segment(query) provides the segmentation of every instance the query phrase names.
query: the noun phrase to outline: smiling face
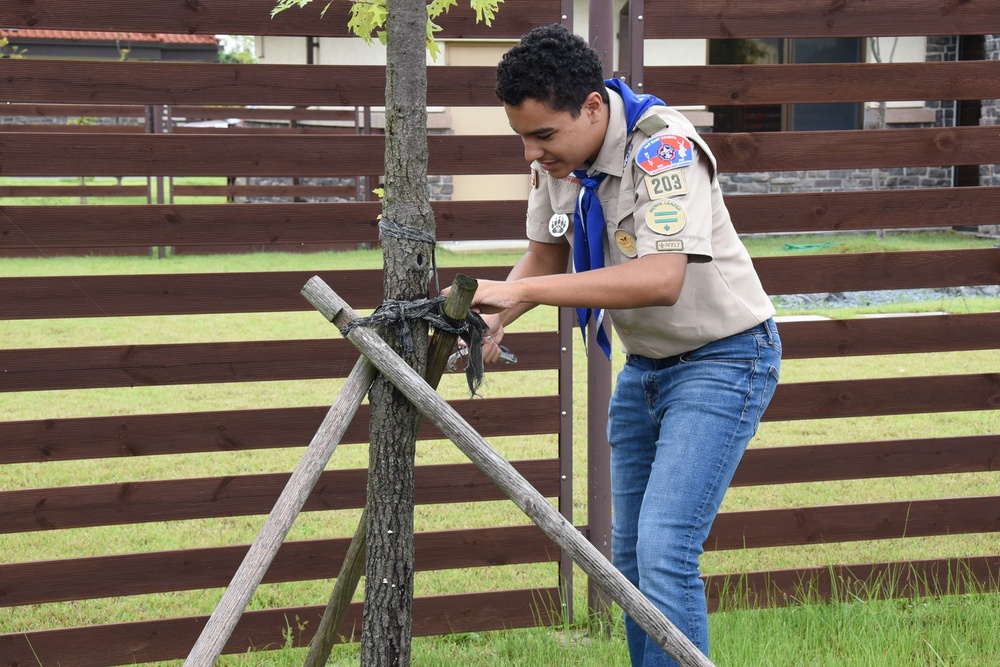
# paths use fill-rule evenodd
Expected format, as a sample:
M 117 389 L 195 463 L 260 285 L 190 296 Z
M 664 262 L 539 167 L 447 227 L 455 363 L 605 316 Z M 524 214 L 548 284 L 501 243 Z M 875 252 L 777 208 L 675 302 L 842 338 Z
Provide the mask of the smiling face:
M 573 171 L 596 159 L 604 140 L 609 118 L 609 112 L 599 93 L 594 92 L 587 97 L 579 115 L 575 117 L 569 112 L 555 110 L 547 104 L 532 98 L 526 98 L 518 105 L 505 104 L 504 108 L 511 126 L 522 139 L 524 145 L 525 159 L 530 163 L 537 160 L 542 168 L 552 177 L 558 179 L 565 178 Z

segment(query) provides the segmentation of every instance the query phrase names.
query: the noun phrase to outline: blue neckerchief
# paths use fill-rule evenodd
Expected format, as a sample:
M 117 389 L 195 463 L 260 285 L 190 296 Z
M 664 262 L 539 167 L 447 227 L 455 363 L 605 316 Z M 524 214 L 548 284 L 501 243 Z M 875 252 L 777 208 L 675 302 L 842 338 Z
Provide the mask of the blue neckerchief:
M 604 248 L 605 222 L 603 210 L 597 192 L 599 185 L 608 174 L 600 172 L 588 176 L 586 168 L 572 171 L 573 176 L 580 179 L 582 185 L 574 212 L 574 267 L 576 272 L 602 268 L 604 264 Z M 605 80 L 606 87 L 620 95 L 623 101 L 628 137 L 633 131 L 636 123 L 649 107 L 658 105 L 665 106 L 663 101 L 651 95 L 636 96 L 623 82 L 617 79 Z M 598 331 L 597 340 L 600 347 L 609 359 L 611 354 L 610 342 L 603 324 L 603 309 L 593 309 Z M 585 350 L 587 345 L 586 328 L 591 316 L 592 308 L 576 308 L 577 316 L 583 339 Z

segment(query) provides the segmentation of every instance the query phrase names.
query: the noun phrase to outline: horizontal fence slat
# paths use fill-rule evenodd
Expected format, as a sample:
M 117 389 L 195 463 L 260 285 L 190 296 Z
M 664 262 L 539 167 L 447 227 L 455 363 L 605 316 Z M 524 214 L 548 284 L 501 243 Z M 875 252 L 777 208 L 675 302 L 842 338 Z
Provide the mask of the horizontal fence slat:
M 745 38 L 752 37 L 848 37 L 982 34 L 1000 32 L 1000 18 L 991 0 L 969 0 L 957 3 L 950 0 L 880 0 L 876 2 L 831 2 L 827 0 L 775 0 L 766 4 L 725 0 L 701 0 L 689 3 L 648 2 L 643 6 L 645 39 Z
M 37 85 L 40 96 L 36 99 L 27 95 L 30 101 L 22 103 L 15 100 L 25 97 L 24 86 L 35 86 L 52 73 L 64 67 L 73 70 L 78 76 L 91 76 L 102 69 L 100 61 L 79 61 L 69 60 L 61 61 L 22 59 L 5 59 L 0 62 L 0 73 L 9 85 L 5 87 L 5 99 L 10 101 L 2 107 L 3 117 L 24 117 L 44 119 L 83 117 L 92 117 L 145 119 L 146 107 L 138 104 L 104 104 L 94 98 L 81 98 L 79 104 L 45 103 L 43 91 L 48 91 L 48 85 Z M 98 70 L 89 69 L 97 64 Z M 50 91 L 58 96 L 58 91 Z
M 744 65 L 715 65 L 660 67 L 646 67 L 643 71 L 643 90 L 665 97 L 671 106 L 704 105 L 763 105 L 805 103 L 988 99 L 1000 98 L 1000 61 L 950 61 L 946 62 Z
M 145 132 L 145 128 L 138 125 L 86 125 L 74 126 L 32 123 L 23 125 L 1 124 L 3 132 L 46 133 L 64 133 L 68 132 L 79 133 L 126 134 L 141 134 Z
M 200 104 L 261 105 L 384 106 L 385 68 L 376 66 L 296 65 L 228 65 L 140 62 L 130 63 L 27 60 L 0 62 L 0 74 L 6 75 L 10 99 L 24 102 L 4 108 L 4 114 L 46 117 L 84 115 L 143 116 L 143 105 L 160 104 L 173 105 L 174 118 L 234 118 L 243 119 L 354 120 L 354 110 L 215 108 L 191 106 Z M 645 68 L 644 90 L 668 92 L 671 105 L 746 105 L 867 101 L 989 99 L 999 96 L 996 61 L 964 61 L 956 62 L 674 66 Z M 428 103 L 432 106 L 498 106 L 493 84 L 494 67 L 448 66 L 428 69 Z M 159 88 L 148 87 L 149 79 L 163 82 Z M 110 105 L 105 107 L 84 107 L 83 102 Z
M 288 380 L 345 377 L 359 356 L 355 347 L 343 339 L 263 341 L 11 349 L 0 350 L 0 368 L 4 369 L 0 392 Z M 1000 313 L 847 319 L 781 323 L 785 359 L 810 358 L 992 349 L 1000 347 Z M 529 371 L 558 367 L 559 338 L 556 332 L 514 333 L 507 337 L 507 344 L 518 353 L 519 363 L 515 366 L 500 365 L 491 371 Z
M 0 278 L 0 319 L 35 319 L 52 318 L 296 311 L 311 309 L 298 292 L 315 273 L 332 285 L 356 309 L 371 309 L 382 303 L 381 272 L 377 270 L 342 271 L 203 274 L 155 274 L 123 276 L 72 276 Z M 820 255 L 797 257 L 762 257 L 754 262 L 766 290 L 772 295 L 886 289 L 913 289 L 1000 284 L 1000 248 L 962 250 Z M 458 272 L 480 279 L 505 280 L 509 267 L 463 267 L 439 270 L 441 285 L 450 284 Z
M 107 317 L 156 314 L 167 315 L 218 313 L 303 311 L 313 309 L 299 293 L 311 276 L 319 275 L 357 310 L 372 309 L 383 303 L 381 270 L 342 270 L 342 271 L 151 275 L 14 278 L 0 278 L 0 319 L 88 317 Z M 481 279 L 505 280 L 510 267 L 477 267 L 474 274 L 467 268 L 440 269 L 441 285 L 449 285 L 459 272 Z
M 329 243 L 332 239 L 350 243 L 378 243 L 377 217 L 381 210 L 380 202 L 338 202 L 300 204 L 282 203 L 234 208 L 216 205 L 126 205 L 102 207 L 96 216 L 94 206 L 0 206 L 0 249 L 81 246 L 93 248 L 148 245 L 253 244 L 264 248 L 286 243 Z M 726 201 L 738 233 L 795 233 L 805 231 L 855 231 L 877 229 L 915 229 L 969 224 L 1000 207 L 1000 186 L 851 192 L 814 192 L 727 196 Z M 526 202 L 517 200 L 430 202 L 436 217 L 436 236 L 439 241 L 491 240 L 499 238 L 523 238 Z M 269 186 L 266 193 L 276 196 L 326 192 L 322 186 Z M 0 196 L 14 196 L 14 190 L 30 196 L 48 196 L 51 186 L 0 186 Z M 199 191 L 202 186 L 174 186 L 175 194 Z M 146 186 L 122 186 L 132 193 L 146 194 Z M 59 186 L 78 195 L 78 186 Z M 87 190 L 88 194 L 108 194 L 104 189 Z
M 227 587 L 249 548 L 249 544 L 221 547 L 103 556 L 49 561 L 0 564 L 0 580 L 4 583 L 0 607 L 189 590 Z M 535 525 L 525 525 L 448 531 L 418 532 L 414 534 L 415 571 L 423 571 L 544 562 L 559 560 L 560 549 Z M 351 541 L 345 538 L 283 542 L 261 583 L 272 583 L 336 578 Z
M 773 399 L 763 417 L 764 421 L 787 421 L 801 419 L 822 419 L 921 413 L 933 413 L 1000 409 L 1000 373 L 981 374 L 809 382 L 779 384 Z
M 316 339 L 271 341 L 80 347 L 0 350 L 0 366 L 3 370 L 0 392 L 217 383 L 338 378 L 347 376 L 359 356 L 356 348 L 344 339 Z M 510 334 L 506 344 L 519 356 L 517 365 L 502 364 L 489 368 L 490 372 L 526 371 L 559 368 L 560 345 L 558 332 Z
M 816 255 L 803 257 L 765 257 L 753 259 L 766 292 L 772 295 L 890 289 L 909 289 L 1000 284 L 1000 247 L 986 249 Z
M 0 492 L 0 533 L 7 533 L 217 517 L 243 516 L 269 513 L 290 476 L 286 472 L 183 480 L 164 480 Z M 417 467 L 415 471 L 415 501 L 419 504 L 438 504 L 506 499 L 502 491 L 473 464 L 443 464 Z M 367 469 L 324 472 L 301 511 L 315 511 L 362 508 L 366 501 Z M 557 496 L 560 489 L 559 459 L 537 459 L 511 463 L 543 496 Z
M 719 513 L 705 545 L 706 550 L 725 550 L 852 541 L 892 539 L 1000 531 L 1000 496 L 956 498 L 812 507 L 804 507 Z
M 712 575 L 705 578 L 709 609 L 713 611 L 736 608 L 760 608 L 823 600 L 852 601 L 859 599 L 913 598 L 996 591 L 1000 585 L 1000 555 L 987 556 L 840 565 L 772 571 Z
M 62 184 L 58 185 L 36 185 L 8 186 L 0 185 L 0 197 L 79 197 L 140 196 L 144 197 L 148 195 L 149 189 L 147 185 L 79 185 Z M 6 229 L 11 226 L 9 220 L 4 220 L 0 225 Z M 93 214 L 92 208 L 88 213 Z M 0 206 L 0 211 L 4 210 Z
M 99 115 L 85 103 L 110 105 L 108 116 L 145 116 L 142 105 L 188 105 L 172 110 L 174 116 L 187 117 L 197 115 L 220 118 L 317 120 L 354 116 L 354 110 L 316 110 L 216 109 L 214 113 L 204 112 L 189 105 L 251 105 L 348 107 L 385 105 L 385 66 L 362 65 L 213 64 L 199 63 L 71 61 L 67 60 L 0 59 L 0 76 L 5 82 L 5 98 L 22 106 L 4 110 L 5 117 L 22 113 L 28 116 Z M 427 103 L 431 106 L 500 106 L 494 90 L 495 66 L 449 66 L 428 68 Z M 65 109 L 53 105 L 75 105 Z
M 978 314 L 954 315 L 931 315 L 841 319 L 817 321 L 783 322 L 779 324 L 783 347 L 782 358 L 786 359 L 917 353 L 946 351 L 1000 349 L 1000 312 Z
M 270 35 L 348 37 L 349 3 L 333 3 L 324 17 L 323 10 L 329 3 L 315 2 L 300 8 L 293 8 L 271 16 L 275 0 L 171 0 L 164 2 L 125 0 L 104 0 L 99 3 L 74 3 L 68 6 L 58 0 L 34 0 L 20 3 L 17 9 L 6 13 L 5 27 L 47 30 L 84 30 L 120 32 L 153 32 L 191 34 Z M 443 29 L 435 35 L 440 39 L 476 38 L 483 39 L 517 38 L 536 25 L 560 22 L 561 2 L 557 0 L 542 0 L 535 2 L 509 2 L 502 5 L 491 26 L 476 22 L 476 14 L 468 4 L 459 4 L 436 21 Z M 359 39 L 357 48 L 367 48 Z
M 320 110 L 215 109 L 193 105 L 384 106 L 385 68 L 380 66 L 173 63 L 18 60 L 0 60 L 0 74 L 6 82 L 5 93 L 15 105 L 4 107 L 4 116 L 20 115 L 45 117 L 88 116 L 144 117 L 144 105 L 174 105 L 172 116 L 185 118 L 296 119 L 301 120 L 354 119 L 354 109 Z M 993 99 L 1000 96 L 997 61 L 952 61 L 947 62 L 742 65 L 654 66 L 644 68 L 643 89 L 665 97 L 671 105 L 731 105 L 973 99 Z M 449 66 L 428 68 L 428 104 L 432 106 L 499 106 L 494 90 L 494 66 Z M 85 103 L 110 105 L 104 108 L 87 107 Z M 161 82 L 155 87 L 148 86 L 149 81 Z
M 90 459 L 280 448 L 307 445 L 318 430 L 329 406 L 304 407 L 70 418 L 0 422 L 0 464 Z M 483 436 L 511 436 L 556 433 L 560 428 L 559 396 L 552 395 L 450 401 L 451 406 Z M 342 437 L 341 444 L 369 442 L 369 405 L 362 404 Z M 417 438 L 424 440 L 444 438 L 436 427 L 425 420 L 420 427 Z M 509 419 L 510 414 L 517 414 L 520 419 Z
M 354 199 L 357 195 L 357 188 L 353 185 L 329 186 L 313 185 L 265 186 L 243 185 L 173 185 L 170 190 L 171 194 L 176 197 L 203 197 L 207 196 L 222 197 L 249 197 L 318 198 L 341 198 Z
M 166 135 L 0 132 L 0 151 L 5 175 L 18 176 L 222 176 L 281 176 L 324 177 L 382 173 L 385 143 L 382 135 L 271 135 L 249 134 Z M 824 169 L 853 169 L 982 164 L 992 164 L 1000 150 L 1000 130 L 995 126 L 968 126 L 943 128 L 759 133 L 708 133 L 703 137 L 715 154 L 721 172 L 789 171 Z M 519 174 L 528 171 L 519 137 L 506 135 L 432 135 L 428 135 L 429 174 Z M 46 160 L 34 159 L 44 153 Z
M 753 195 L 732 195 L 725 198 L 738 233 L 796 233 L 814 231 L 856 231 L 878 229 L 913 229 L 990 223 L 989 211 L 1000 210 L 1000 187 L 979 187 L 928 188 L 896 190 L 823 192 L 805 192 Z
M 378 243 L 377 219 L 381 211 L 381 202 L 339 202 L 325 203 L 222 206 L 218 205 L 136 205 L 106 206 L 96 209 L 92 206 L 0 206 L 0 249 L 19 247 L 43 248 L 72 246 L 101 247 L 155 245 L 251 244 L 263 247 L 291 243 Z M 491 201 L 431 201 L 436 220 L 436 237 L 439 242 L 472 240 L 519 239 L 524 237 L 525 202 L 514 200 Z
M 992 435 L 886 441 L 878 441 L 748 449 L 742 459 L 732 482 L 732 487 L 920 475 L 994 471 L 1000 458 L 1000 434 Z
M 100 667 L 182 659 L 187 655 L 208 620 L 208 616 L 200 616 L 15 633 L 0 635 L 0 652 L 4 667 L 20 665 L 71 665 L 75 667 Z M 422 636 L 551 625 L 555 622 L 560 592 L 557 587 L 417 597 L 413 601 L 413 635 Z M 284 646 L 288 625 L 294 618 L 303 625 L 302 631 L 294 633 L 296 646 L 306 646 L 319 626 L 325 605 L 317 605 L 244 612 L 222 652 L 229 654 Z M 343 627 L 348 637 L 353 627 L 355 640 L 361 636 L 362 602 L 350 605 Z
M 327 177 L 383 174 L 385 142 L 382 135 L 309 135 L 210 134 L 206 135 L 170 134 L 14 133 L 0 132 L 0 156 L 5 176 L 234 176 Z M 428 135 L 429 174 L 515 174 L 528 172 L 520 139 L 515 136 L 466 136 Z M 36 159 L 39 154 L 46 155 L 45 161 Z
M 727 133 L 710 133 L 702 135 L 717 159 L 720 172 L 784 171 L 831 169 L 889 168 L 975 164 L 992 164 L 1000 150 L 1000 128 L 993 126 L 977 127 L 921 128 L 905 129 L 797 132 Z

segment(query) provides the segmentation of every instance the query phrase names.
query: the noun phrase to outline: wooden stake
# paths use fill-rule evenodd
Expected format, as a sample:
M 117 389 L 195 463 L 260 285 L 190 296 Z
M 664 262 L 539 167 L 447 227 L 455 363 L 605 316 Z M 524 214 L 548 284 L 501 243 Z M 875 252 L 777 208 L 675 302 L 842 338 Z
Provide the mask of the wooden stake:
M 714 667 L 713 663 L 705 656 L 592 545 L 446 402 L 373 331 L 358 327 L 347 338 L 412 402 L 448 437 L 526 514 L 582 568 L 648 635 L 683 667 Z M 301 291 L 312 304 L 329 318 L 333 315 L 348 319 L 354 313 L 347 304 L 318 277 L 313 277 Z
M 322 667 L 326 665 L 363 571 L 366 551 L 367 507 L 362 515 L 335 583 L 334 589 L 312 641 L 303 667 Z M 455 344 L 456 335 L 437 330 L 429 345 L 426 375 L 427 384 L 436 389 Z M 443 308 L 445 314 L 452 319 L 460 322 L 464 321 L 478 285 L 476 280 L 462 274 L 457 274 Z

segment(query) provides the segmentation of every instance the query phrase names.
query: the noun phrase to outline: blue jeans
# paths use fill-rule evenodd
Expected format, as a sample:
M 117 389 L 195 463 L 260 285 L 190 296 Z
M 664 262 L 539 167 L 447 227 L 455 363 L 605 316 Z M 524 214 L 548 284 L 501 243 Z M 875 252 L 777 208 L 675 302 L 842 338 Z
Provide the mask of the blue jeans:
M 611 448 L 612 504 L 612 557 L 614 565 L 707 656 L 709 644 L 707 606 L 699 565 L 704 543 L 737 466 L 773 394 L 779 377 L 781 345 L 773 318 L 753 328 L 677 356 L 659 359 L 629 355 L 616 383 L 609 410 L 608 435 Z M 632 667 L 676 667 L 676 663 L 626 615 L 627 638 Z

